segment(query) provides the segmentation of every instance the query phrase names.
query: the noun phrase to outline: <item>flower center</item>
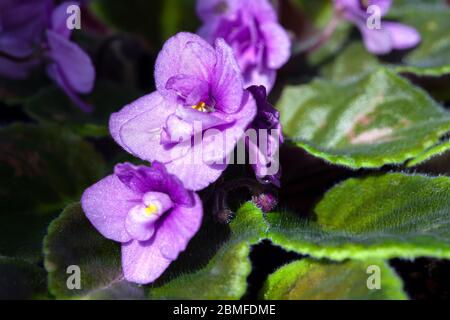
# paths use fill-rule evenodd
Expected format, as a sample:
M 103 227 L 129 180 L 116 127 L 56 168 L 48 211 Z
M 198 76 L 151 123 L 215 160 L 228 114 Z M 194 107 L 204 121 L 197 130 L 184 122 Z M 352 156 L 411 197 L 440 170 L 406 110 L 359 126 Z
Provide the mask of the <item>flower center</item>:
M 155 203 L 150 203 L 144 210 L 146 216 L 150 217 L 151 216 L 158 212 L 158 208 Z
M 192 106 L 192 108 L 198 111 L 203 112 L 212 112 L 212 108 L 206 105 L 206 103 L 202 101 L 201 101 L 195 105 Z

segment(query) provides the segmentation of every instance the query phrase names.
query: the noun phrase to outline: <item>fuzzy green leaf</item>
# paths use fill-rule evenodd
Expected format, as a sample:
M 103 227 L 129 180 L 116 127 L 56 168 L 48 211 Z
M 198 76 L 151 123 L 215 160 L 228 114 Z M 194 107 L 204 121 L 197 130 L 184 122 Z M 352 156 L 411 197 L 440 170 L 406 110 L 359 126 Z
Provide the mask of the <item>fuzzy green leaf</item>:
M 279 245 L 286 249 L 320 258 L 328 258 L 333 260 L 377 258 L 385 259 L 399 257 L 410 258 L 423 257 L 450 258 L 450 177 L 438 177 L 434 178 L 420 175 L 408 175 L 395 173 L 369 177 L 349 179 L 330 190 L 315 208 L 316 221 L 299 219 L 295 214 L 281 213 L 273 213 L 266 216 L 272 226 L 268 235 L 274 244 Z
M 0 257 L 0 300 L 8 299 L 42 299 L 47 298 L 46 287 L 45 270 L 32 264 L 19 259 L 1 256 Z
M 245 203 L 238 211 L 235 218 L 230 224 L 231 232 L 228 238 L 220 247 L 213 257 L 203 268 L 188 274 L 183 274 L 163 285 L 150 290 L 150 297 L 153 299 L 238 299 L 242 297 L 246 291 L 247 287 L 247 278 L 251 271 L 251 263 L 249 259 L 250 247 L 264 237 L 267 230 L 267 225 L 262 216 L 262 212 L 251 203 Z M 199 234 L 185 254 L 194 259 L 190 252 L 201 251 L 206 244 L 212 240 L 209 237 L 208 226 L 204 225 L 199 233 L 206 232 L 206 234 Z
M 0 156 L 0 174 L 2 181 L 0 188 L 0 211 L 2 215 L 10 215 L 15 213 L 24 214 L 37 214 L 54 213 L 63 209 L 67 204 L 77 200 L 85 188 L 100 179 L 104 173 L 104 165 L 102 157 L 94 150 L 92 146 L 62 127 L 53 125 L 41 126 L 18 124 L 0 129 L 0 148 L 2 152 Z
M 97 83 L 91 95 L 85 98 L 86 102 L 93 106 L 93 113 L 86 113 L 73 104 L 67 96 L 59 89 L 55 87 L 50 87 L 41 91 L 30 99 L 26 105 L 26 112 L 34 119 L 44 124 L 53 123 L 57 123 L 69 128 L 74 132 L 82 136 L 92 136 L 96 137 L 109 135 L 108 123 L 111 113 L 118 111 L 124 106 L 142 95 L 139 91 L 128 87 L 105 81 Z
M 412 72 L 425 75 L 436 75 L 436 71 L 442 74 L 450 72 L 450 33 L 447 31 L 450 30 L 450 7 L 442 1 L 437 1 L 436 3 L 424 2 L 419 2 L 413 3 L 409 1 L 403 4 L 397 4 L 391 11 L 387 19 L 393 18 L 401 22 L 416 28 L 421 35 L 422 40 L 419 46 L 408 54 L 404 60 L 405 65 L 417 67 L 415 68 L 410 68 L 408 72 Z M 432 71 L 426 69 L 430 67 Z
M 346 166 L 354 169 L 363 168 L 377 168 L 387 164 L 400 164 L 419 155 L 428 148 L 436 144 L 440 138 L 450 131 L 450 114 L 442 108 L 423 91 L 389 70 L 381 69 L 351 82 L 341 83 L 317 80 L 307 85 L 286 87 L 277 106 L 280 111 L 284 133 L 299 146 L 314 155 L 335 164 Z
M 402 287 L 402 282 L 392 269 L 382 260 L 350 261 L 338 263 L 334 262 L 318 261 L 310 259 L 304 259 L 289 264 L 282 267 L 268 277 L 262 292 L 262 297 L 267 300 L 390 300 L 398 300 L 407 299 Z M 369 277 L 378 275 L 373 272 L 379 272 L 380 278 L 379 289 L 370 285 L 377 285 L 376 280 L 370 281 Z
M 44 240 L 45 267 L 48 272 L 48 284 L 50 293 L 59 299 L 68 299 L 72 298 L 81 299 L 134 299 L 144 298 L 143 289 L 124 280 L 122 274 L 120 254 L 120 245 L 103 237 L 91 224 L 83 212 L 79 204 L 72 204 L 66 208 L 58 218 L 53 221 L 49 227 L 47 235 Z M 67 272 L 69 266 L 74 265 L 80 268 L 81 289 L 69 289 L 67 283 L 72 273 Z

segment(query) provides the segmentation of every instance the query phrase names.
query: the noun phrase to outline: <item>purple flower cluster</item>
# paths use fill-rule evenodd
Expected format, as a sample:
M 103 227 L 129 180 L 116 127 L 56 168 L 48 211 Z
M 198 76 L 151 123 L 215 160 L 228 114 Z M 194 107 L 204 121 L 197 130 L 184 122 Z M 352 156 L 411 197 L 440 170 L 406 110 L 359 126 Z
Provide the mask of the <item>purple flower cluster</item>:
M 268 0 L 197 0 L 197 12 L 204 24 L 198 32 L 202 36 L 212 43 L 219 38 L 223 38 L 233 50 L 242 72 L 245 86 L 258 85 L 264 85 L 269 92 L 275 81 L 277 69 L 281 68 L 289 59 L 291 48 L 291 41 L 285 29 L 278 23 L 277 14 Z
M 66 25 L 68 15 L 66 11 L 69 6 L 78 2 L 65 2 L 56 7 L 52 0 L 24 0 L 20 1 L 8 0 L 3 0 L 0 4 L 0 75 L 15 79 L 24 79 L 33 67 L 45 63 L 48 74 L 83 111 L 90 111 L 91 107 L 81 100 L 77 95 L 89 93 L 93 87 L 95 76 L 95 70 L 89 57 L 79 46 L 70 41 L 71 31 Z
M 289 41 L 285 32 L 277 23 L 274 11 L 267 1 L 250 1 L 244 6 L 235 1 L 223 1 L 239 18 L 235 21 L 225 12 L 223 17 L 214 15 L 208 18 L 205 9 L 212 1 L 199 1 L 199 10 L 207 23 L 224 23 L 224 33 L 219 32 L 213 37 L 209 37 L 210 43 L 197 34 L 180 32 L 166 42 L 158 56 L 155 66 L 156 91 L 133 102 L 111 116 L 109 126 L 112 137 L 124 149 L 138 158 L 152 162 L 151 167 L 122 164 L 116 165 L 114 173 L 86 190 L 82 198 L 82 205 L 87 217 L 99 232 L 109 239 L 122 243 L 122 265 L 125 278 L 136 283 L 148 283 L 154 281 L 185 248 L 200 226 L 203 211 L 201 201 L 195 192 L 206 187 L 218 179 L 226 167 L 230 156 L 247 129 L 276 131 L 276 139 L 266 136 L 265 151 L 260 150 L 260 143 L 247 142 L 248 152 L 259 156 L 263 161 L 253 165 L 257 178 L 264 182 L 279 185 L 279 172 L 267 177 L 265 168 L 271 164 L 271 157 L 276 153 L 282 138 L 278 112 L 268 103 L 265 86 L 253 86 L 246 89 L 251 82 L 262 83 L 256 78 L 249 82 L 249 75 L 259 74 L 271 81 L 261 81 L 271 88 L 276 71 L 289 58 Z M 235 39 L 219 36 L 232 31 L 242 34 Z M 255 39 L 248 32 L 258 34 Z
M 369 0 L 365 1 L 359 0 L 334 0 L 336 11 L 340 14 L 347 20 L 355 25 L 360 31 L 362 35 L 364 43 L 368 51 L 374 54 L 386 54 L 395 49 L 408 49 L 417 45 L 421 39 L 420 34 L 412 27 L 396 22 L 388 22 L 382 21 L 380 28 L 368 28 L 367 22 L 371 15 L 380 15 L 378 18 L 385 16 L 392 4 L 392 0 Z M 368 13 L 367 10 L 371 5 L 377 10 Z
M 109 127 L 112 137 L 124 150 L 141 159 L 152 162 L 151 167 L 122 164 L 116 165 L 114 173 L 86 190 L 82 198 L 82 206 L 89 220 L 106 237 L 122 244 L 122 265 L 126 280 L 142 284 L 154 281 L 185 248 L 200 226 L 203 212 L 201 201 L 195 191 L 206 188 L 220 177 L 240 143 L 246 145 L 249 156 L 258 159 L 252 166 L 259 182 L 280 186 L 280 169 L 273 164 L 283 138 L 278 112 L 267 102 L 267 93 L 274 84 L 276 72 L 290 57 L 290 40 L 285 30 L 278 24 L 275 12 L 268 0 L 199 0 L 197 10 L 204 23 L 198 35 L 182 32 L 167 40 L 156 60 L 155 73 L 156 91 L 138 99 L 110 117 Z M 361 1 L 353 0 L 334 0 L 338 13 L 359 27 L 369 50 L 376 53 L 385 53 L 394 48 L 406 48 L 417 43 L 420 38 L 411 28 L 394 23 L 385 23 L 380 30 L 366 29 L 367 14 Z M 274 195 L 261 193 L 253 199 L 263 211 L 270 211 L 276 204 Z M 388 10 L 391 0 L 368 1 L 379 6 L 384 14 Z M 256 139 L 248 139 L 248 130 L 259 133 L 270 131 L 275 135 L 261 135 Z

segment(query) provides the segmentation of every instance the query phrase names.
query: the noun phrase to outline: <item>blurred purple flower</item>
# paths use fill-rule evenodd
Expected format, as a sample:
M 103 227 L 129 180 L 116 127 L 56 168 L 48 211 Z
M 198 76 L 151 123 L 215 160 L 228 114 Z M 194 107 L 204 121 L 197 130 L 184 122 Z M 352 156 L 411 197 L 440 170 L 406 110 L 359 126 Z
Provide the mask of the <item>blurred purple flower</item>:
M 198 230 L 201 224 L 203 212 L 201 201 L 197 194 L 186 190 L 178 178 L 168 173 L 162 164 L 154 162 L 151 167 L 133 165 L 128 163 L 116 165 L 114 174 L 107 176 L 86 190 L 83 195 L 81 201 L 83 209 L 87 217 L 96 229 L 106 238 L 122 243 L 122 266 L 125 279 L 132 282 L 143 284 L 152 282 L 159 277 L 186 247 L 188 243 Z
M 91 107 L 83 102 L 76 94 L 87 94 L 92 90 L 95 78 L 95 71 L 89 56 L 78 46 L 69 40 L 72 32 L 66 26 L 66 20 L 68 16 L 66 12 L 67 7 L 78 2 L 65 2 L 54 8 L 53 0 L 28 0 L 18 1 L 6 0 L 0 4 L 0 75 L 15 79 L 25 79 L 32 68 L 42 63 L 47 63 L 47 71 L 49 75 L 83 111 L 90 111 Z
M 257 107 L 257 114 L 250 127 L 258 131 L 259 143 L 255 145 L 255 141 L 246 140 L 249 151 L 257 161 L 256 164 L 251 164 L 260 183 L 271 183 L 280 187 L 281 170 L 279 167 L 279 158 L 274 156 L 278 155 L 279 146 L 283 143 L 282 127 L 279 118 L 279 113 L 267 100 L 267 95 L 265 87 L 261 86 L 251 86 L 246 90 L 249 90 L 256 101 Z M 264 137 L 267 141 L 261 141 Z M 266 134 L 261 134 L 266 131 Z
M 267 0 L 197 0 L 197 13 L 204 23 L 198 33 L 212 43 L 218 38 L 223 38 L 232 47 L 244 76 L 245 87 L 252 85 L 264 85 L 270 91 L 275 81 L 277 69 L 281 68 L 289 59 L 291 44 L 289 37 L 285 29 L 279 24 L 275 10 Z
M 358 27 L 362 35 L 364 43 L 368 51 L 374 54 L 386 54 L 395 49 L 408 49 L 417 45 L 421 39 L 420 35 L 416 29 L 400 23 L 394 22 L 381 22 L 381 29 L 372 29 L 367 26 L 367 21 L 371 15 L 367 11 L 368 6 L 377 6 L 379 10 L 380 18 L 388 12 L 392 4 L 392 0 L 334 0 L 336 10 L 347 20 Z
M 238 141 L 257 113 L 255 102 L 251 95 L 243 89 L 243 80 L 231 49 L 222 39 L 218 39 L 213 47 L 197 35 L 188 33 L 179 33 L 168 40 L 159 54 L 155 67 L 155 78 L 157 91 L 141 98 L 111 116 L 110 121 L 110 131 L 113 138 L 126 150 L 143 160 L 164 162 L 169 172 L 177 175 L 189 190 L 202 190 L 218 178 L 226 167 L 226 158 L 233 150 Z

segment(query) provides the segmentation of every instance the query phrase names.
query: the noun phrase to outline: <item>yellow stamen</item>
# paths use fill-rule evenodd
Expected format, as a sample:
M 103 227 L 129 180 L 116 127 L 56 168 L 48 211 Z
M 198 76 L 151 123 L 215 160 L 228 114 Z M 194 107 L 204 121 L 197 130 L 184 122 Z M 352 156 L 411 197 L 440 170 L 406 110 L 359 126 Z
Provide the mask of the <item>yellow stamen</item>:
M 199 103 L 191 107 L 194 109 L 201 112 L 209 112 L 209 109 L 205 102 L 201 101 Z
M 150 216 L 156 213 L 158 210 L 157 206 L 154 204 L 152 203 L 146 207 L 145 210 L 145 214 L 148 216 Z

